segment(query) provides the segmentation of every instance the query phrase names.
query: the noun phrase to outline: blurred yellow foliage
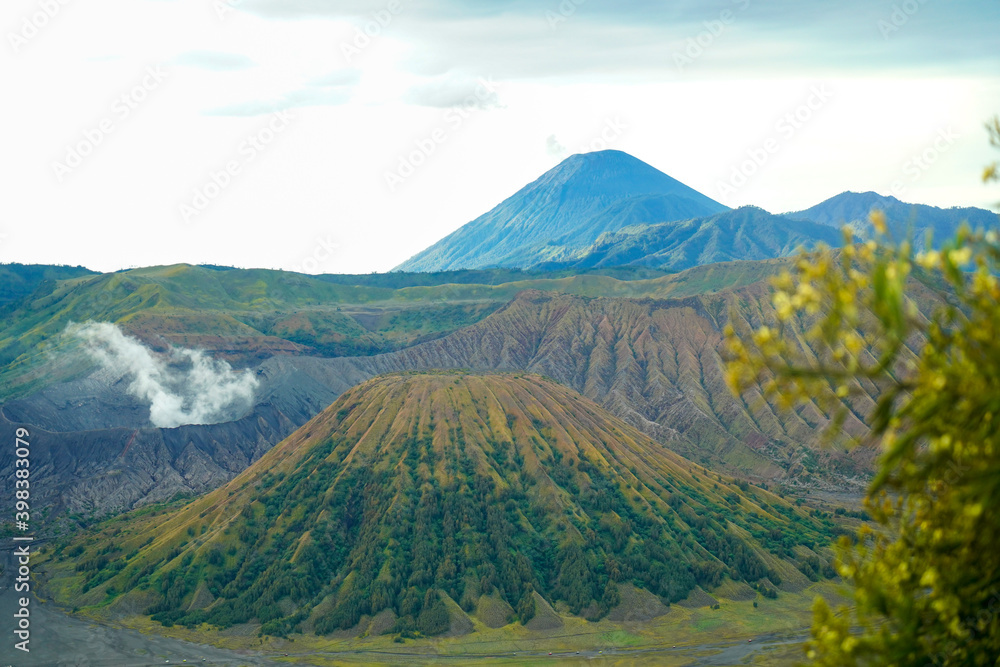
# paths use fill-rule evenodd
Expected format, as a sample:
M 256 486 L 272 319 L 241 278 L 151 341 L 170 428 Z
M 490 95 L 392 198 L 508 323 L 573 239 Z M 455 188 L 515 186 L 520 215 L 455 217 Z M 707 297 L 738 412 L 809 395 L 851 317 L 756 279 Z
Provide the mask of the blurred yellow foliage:
M 840 426 L 859 382 L 876 383 L 880 398 L 870 419 L 872 440 L 882 447 L 878 472 L 865 503 L 878 528 L 865 527 L 854 539 L 841 539 L 838 573 L 854 586 L 854 607 L 834 610 L 817 598 L 807 657 L 818 665 L 997 665 L 1000 647 L 1000 453 L 1000 377 L 1000 245 L 996 234 L 964 230 L 943 248 L 915 254 L 907 242 L 895 244 L 883 236 L 879 242 L 855 243 L 838 251 L 823 249 L 801 256 L 794 271 L 774 278 L 774 320 L 749 333 L 727 329 L 727 380 L 736 394 L 759 389 L 767 399 L 788 409 L 811 402 L 831 416 L 834 430 Z M 873 213 L 872 222 L 881 235 L 885 218 Z M 914 300 L 917 293 L 936 293 L 936 300 Z

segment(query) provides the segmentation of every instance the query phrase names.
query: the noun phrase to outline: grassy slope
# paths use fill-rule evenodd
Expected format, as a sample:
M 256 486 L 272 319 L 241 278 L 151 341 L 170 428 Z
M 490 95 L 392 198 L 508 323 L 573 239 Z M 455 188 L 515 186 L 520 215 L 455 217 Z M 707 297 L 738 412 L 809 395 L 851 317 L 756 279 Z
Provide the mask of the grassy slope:
M 362 615 L 378 611 L 351 607 L 387 588 L 400 615 L 410 588 L 444 590 L 467 610 L 495 585 L 515 608 L 518 588 L 530 584 L 565 614 L 598 615 L 609 581 L 632 582 L 676 603 L 700 580 L 706 587 L 735 582 L 781 582 L 784 597 L 808 586 L 806 560 L 829 558 L 824 548 L 835 529 L 829 517 L 813 517 L 767 491 L 715 475 L 666 450 L 571 390 L 533 376 L 482 376 L 440 373 L 387 375 L 353 389 L 227 485 L 181 508 L 136 512 L 111 521 L 71 545 L 62 545 L 48 567 L 57 601 L 113 615 L 152 607 L 190 624 L 207 618 L 223 625 L 259 618 L 274 632 L 299 624 L 306 628 L 352 627 Z
M 32 293 L 44 283 L 73 278 L 93 274 L 90 270 L 79 266 L 75 267 L 47 265 L 27 265 L 15 263 L 9 264 L 0 264 L 0 306 L 19 301 Z
M 70 343 L 59 336 L 70 322 L 102 321 L 117 322 L 130 332 L 157 347 L 167 343 L 201 347 L 238 364 L 250 364 L 273 353 L 311 353 L 330 356 L 366 355 L 389 351 L 432 339 L 479 321 L 527 288 L 590 296 L 642 297 L 690 294 L 759 279 L 775 271 L 778 264 L 749 262 L 700 268 L 680 274 L 649 279 L 627 280 L 596 274 L 530 278 L 498 284 L 436 284 L 395 288 L 372 285 L 344 285 L 305 275 L 265 270 L 216 270 L 186 265 L 144 268 L 120 273 L 82 276 L 51 283 L 0 317 L 0 400 L 28 393 L 51 381 L 70 377 L 79 367 L 52 369 L 50 351 Z
M 155 346 L 167 343 L 207 349 L 240 365 L 274 354 L 361 354 L 410 345 L 396 356 L 365 366 L 365 373 L 432 367 L 472 367 L 482 369 L 524 369 L 549 375 L 571 386 L 695 461 L 767 480 L 790 479 L 809 486 L 832 474 L 839 486 L 864 484 L 875 453 L 864 448 L 845 453 L 846 438 L 825 449 L 809 447 L 830 417 L 808 404 L 789 414 L 752 392 L 739 401 L 729 394 L 720 368 L 721 329 L 734 313 L 738 324 L 749 327 L 774 319 L 766 278 L 789 266 L 789 259 L 707 265 L 660 278 L 625 281 L 598 275 L 539 278 L 512 283 L 423 285 L 398 288 L 340 285 L 297 274 L 270 271 L 214 270 L 189 266 L 160 267 L 59 282 L 52 293 L 26 304 L 0 337 L 0 354 L 20 355 L 0 371 L 0 398 L 16 395 L 81 370 L 78 366 L 52 367 L 48 350 L 66 343 L 58 334 L 67 322 L 93 318 L 114 321 Z M 879 392 L 876 386 L 862 386 L 847 400 L 854 414 L 847 425 L 848 432 L 858 436 Z M 931 303 L 935 297 L 915 283 L 920 304 Z M 644 428 L 645 419 L 667 427 L 661 432 Z M 671 439 L 669 429 L 681 431 L 683 439 Z
M 494 629 L 476 620 L 474 633 L 462 636 L 411 640 L 400 644 L 390 635 L 373 635 L 357 638 L 320 637 L 305 635 L 292 638 L 258 637 L 256 632 L 223 635 L 208 628 L 164 627 L 144 617 L 134 616 L 120 620 L 123 625 L 143 632 L 161 634 L 197 643 L 206 643 L 237 650 L 257 650 L 289 655 L 288 662 L 315 665 L 396 665 L 400 664 L 539 665 L 595 665 L 605 667 L 690 665 L 696 658 L 714 655 L 720 650 L 706 647 L 742 643 L 769 635 L 797 637 L 808 633 L 812 602 L 817 595 L 845 604 L 842 588 L 830 581 L 812 584 L 797 594 L 783 594 L 777 599 L 738 600 L 715 594 L 721 608 L 672 606 L 667 615 L 648 621 L 623 624 L 605 620 L 594 622 L 564 616 L 564 627 L 549 631 L 533 631 L 516 624 Z M 804 648 L 796 641 L 756 654 L 752 663 L 772 666 L 802 664 Z M 84 612 L 85 616 L 101 619 L 102 615 Z
M 52 293 L 24 305 L 0 336 L 0 356 L 15 357 L 0 372 L 0 398 L 14 396 L 81 370 L 77 365 L 52 368 L 50 350 L 68 342 L 58 335 L 69 321 L 112 320 L 153 345 L 176 344 L 207 349 L 240 365 L 274 354 L 372 354 L 456 333 L 422 347 L 411 347 L 385 369 L 455 366 L 504 369 L 521 368 L 550 375 L 625 417 L 631 411 L 684 433 L 689 446 L 677 450 L 705 464 L 721 464 L 765 480 L 833 471 L 862 483 L 872 457 L 861 451 L 803 449 L 829 417 L 808 404 L 789 416 L 752 393 L 741 401 L 731 398 L 720 371 L 720 330 L 734 312 L 741 325 L 753 326 L 773 318 L 766 278 L 789 266 L 789 259 L 712 264 L 653 279 L 624 281 L 597 274 L 526 280 L 513 283 L 424 285 L 399 288 L 340 285 L 297 274 L 270 271 L 216 270 L 188 266 L 158 267 L 59 282 Z M 855 416 L 848 429 L 856 435 L 864 432 L 864 421 L 878 392 L 872 386 L 850 399 Z M 547 294 L 501 304 L 540 287 Z

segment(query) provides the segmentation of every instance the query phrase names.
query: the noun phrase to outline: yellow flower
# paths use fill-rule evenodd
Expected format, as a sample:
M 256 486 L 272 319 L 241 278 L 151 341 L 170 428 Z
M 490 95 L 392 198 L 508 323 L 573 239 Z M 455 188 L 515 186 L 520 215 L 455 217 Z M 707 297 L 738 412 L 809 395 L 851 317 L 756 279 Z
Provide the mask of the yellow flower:
M 869 219 L 878 234 L 885 235 L 887 232 L 886 217 L 883 211 L 874 208 L 869 215 Z
M 759 329 L 757 333 L 758 340 L 763 343 L 765 343 L 771 340 L 773 336 L 773 331 L 769 327 L 765 326 Z
M 925 253 L 923 251 L 916 256 L 916 262 L 925 269 L 930 270 L 939 268 L 941 264 L 941 255 L 937 250 L 932 250 Z
M 793 313 L 792 304 L 788 294 L 783 291 L 777 291 L 771 299 L 780 320 L 787 320 Z
M 972 249 L 966 246 L 959 249 L 952 250 L 948 252 L 949 261 L 957 266 L 961 266 L 966 264 L 970 261 L 972 254 Z
M 803 303 L 819 302 L 820 298 L 820 294 L 816 288 L 810 283 L 801 283 L 797 289 L 796 296 L 800 297 Z
M 771 283 L 775 288 L 783 291 L 787 291 L 793 287 L 794 283 L 792 276 L 787 270 L 783 270 L 779 275 L 772 278 Z
M 864 343 L 862 338 L 856 332 L 849 332 L 845 337 L 844 343 L 847 349 L 853 354 L 857 354 L 862 348 Z

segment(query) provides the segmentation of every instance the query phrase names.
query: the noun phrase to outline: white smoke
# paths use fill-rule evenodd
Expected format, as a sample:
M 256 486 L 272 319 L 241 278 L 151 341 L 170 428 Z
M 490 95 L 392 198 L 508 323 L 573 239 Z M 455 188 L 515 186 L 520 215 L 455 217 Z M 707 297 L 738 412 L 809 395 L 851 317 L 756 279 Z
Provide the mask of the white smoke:
M 127 336 L 114 324 L 89 322 L 82 325 L 70 325 L 66 332 L 84 341 L 87 354 L 105 369 L 117 375 L 131 377 L 129 393 L 150 404 L 150 421 L 157 427 L 169 428 L 187 424 L 209 424 L 233 419 L 250 407 L 258 383 L 251 371 L 235 372 L 227 362 L 209 357 L 202 351 L 174 347 L 169 355 L 156 354 L 136 339 Z

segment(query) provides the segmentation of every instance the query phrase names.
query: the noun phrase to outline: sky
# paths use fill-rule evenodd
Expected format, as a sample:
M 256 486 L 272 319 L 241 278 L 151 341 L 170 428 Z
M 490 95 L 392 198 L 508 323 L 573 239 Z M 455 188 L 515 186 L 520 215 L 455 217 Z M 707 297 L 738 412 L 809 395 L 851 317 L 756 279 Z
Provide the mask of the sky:
M 728 206 L 755 204 L 775 213 L 802 210 L 843 191 L 873 191 L 909 202 L 946 206 L 992 206 L 999 196 L 979 180 L 984 166 L 996 158 L 983 124 L 1000 110 L 1000 2 L 957 0 L 711 0 L 707 1 L 493 0 L 4 0 L 0 13 L 0 82 L 4 136 L 0 176 L 0 262 L 72 264 L 102 271 L 186 262 L 329 273 L 385 272 L 488 210 L 571 154 L 608 148 L 625 151 Z

